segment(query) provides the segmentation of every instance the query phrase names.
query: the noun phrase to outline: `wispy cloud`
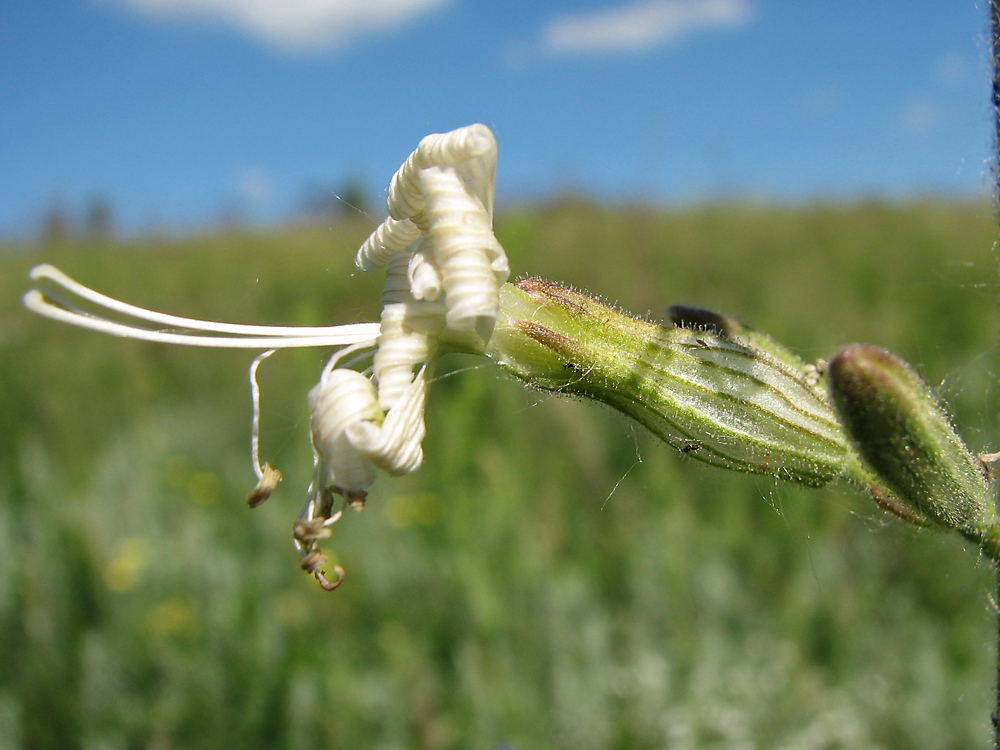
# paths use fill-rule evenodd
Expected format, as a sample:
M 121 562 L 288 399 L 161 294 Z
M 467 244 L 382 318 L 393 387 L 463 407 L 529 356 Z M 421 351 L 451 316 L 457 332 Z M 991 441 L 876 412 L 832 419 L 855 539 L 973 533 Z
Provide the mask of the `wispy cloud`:
M 640 0 L 630 4 L 575 16 L 564 16 L 553 19 L 543 30 L 542 42 L 547 51 L 558 54 L 573 54 L 616 51 L 638 51 L 675 44 L 696 31 L 708 29 L 731 29 L 745 26 L 753 16 L 749 0 Z
M 238 174 L 235 181 L 236 194 L 241 200 L 254 207 L 259 207 L 265 204 L 271 199 L 273 191 L 273 181 L 270 174 L 262 168 L 254 166 L 246 166 Z
M 946 53 L 938 58 L 935 64 L 935 77 L 936 83 L 947 88 L 956 88 L 966 81 L 969 65 L 964 57 L 955 53 Z
M 940 111 L 937 105 L 926 97 L 915 97 L 904 104 L 901 109 L 902 124 L 906 131 L 915 135 L 922 135 L 934 129 L 940 121 Z
M 310 52 L 337 48 L 365 34 L 394 27 L 446 4 L 450 0 L 112 0 L 120 4 L 158 18 L 209 21 L 240 29 L 283 49 Z

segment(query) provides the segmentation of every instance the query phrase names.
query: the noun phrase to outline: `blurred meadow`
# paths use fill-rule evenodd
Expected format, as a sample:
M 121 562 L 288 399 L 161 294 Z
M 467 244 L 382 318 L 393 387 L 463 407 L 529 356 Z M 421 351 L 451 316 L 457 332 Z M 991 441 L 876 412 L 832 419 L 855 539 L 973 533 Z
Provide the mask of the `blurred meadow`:
M 116 339 L 35 318 L 18 306 L 31 265 L 47 261 L 107 295 L 178 315 L 247 323 L 320 325 L 375 320 L 383 278 L 354 271 L 352 253 L 376 223 L 360 215 L 334 224 L 118 240 L 103 238 L 5 244 L 0 263 L 0 749 L 241 748 L 676 750 L 962 749 L 987 746 L 994 685 L 995 586 L 993 568 L 957 537 L 913 529 L 885 516 L 858 490 L 846 485 L 810 490 L 710 469 L 667 449 L 603 407 L 525 390 L 484 359 L 446 358 L 430 395 L 424 465 L 414 476 L 376 482 L 364 513 L 345 516 L 323 548 L 347 569 L 345 585 L 330 595 L 300 570 L 289 534 L 311 471 L 306 396 L 329 353 L 318 350 L 281 351 L 262 366 L 262 456 L 286 476 L 269 503 L 251 512 L 243 499 L 254 483 L 249 457 L 248 352 L 190 349 Z M 858 340 L 887 347 L 915 364 L 944 397 L 972 450 L 997 449 L 997 292 L 993 213 L 989 204 L 934 201 L 769 207 L 710 205 L 668 211 L 567 200 L 502 213 L 495 228 L 515 271 L 575 285 L 654 320 L 673 302 L 713 308 L 768 332 L 811 361 Z

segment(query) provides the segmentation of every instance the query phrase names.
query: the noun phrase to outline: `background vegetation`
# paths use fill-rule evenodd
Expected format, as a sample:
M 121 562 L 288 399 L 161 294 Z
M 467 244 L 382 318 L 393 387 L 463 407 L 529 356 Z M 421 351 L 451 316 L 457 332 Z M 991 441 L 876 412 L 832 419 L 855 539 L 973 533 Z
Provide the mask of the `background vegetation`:
M 431 391 L 424 468 L 403 480 L 379 479 L 364 514 L 346 517 L 327 546 L 348 571 L 344 587 L 328 595 L 298 569 L 289 536 L 310 472 L 305 396 L 327 355 L 317 350 L 281 353 L 263 365 L 263 456 L 287 476 L 272 500 L 251 512 L 242 499 L 254 483 L 248 456 L 247 353 L 186 349 L 113 339 L 34 318 L 18 307 L 28 267 L 45 260 L 108 294 L 178 314 L 241 322 L 314 325 L 375 319 L 382 280 L 353 272 L 352 252 L 376 222 L 358 218 L 329 226 L 118 242 L 106 236 L 5 247 L 0 268 L 0 748 L 435 748 L 702 749 L 966 748 L 987 745 L 993 683 L 993 569 L 957 538 L 913 530 L 885 517 L 859 491 L 844 485 L 812 491 L 713 470 L 671 452 L 598 406 L 525 391 L 482 359 L 455 358 Z M 496 229 L 516 271 L 575 284 L 653 318 L 677 301 L 717 309 L 762 329 L 813 359 L 856 340 L 880 344 L 915 362 L 951 405 L 972 449 L 997 448 L 995 231 L 990 206 L 936 202 L 783 208 L 712 206 L 669 212 L 568 201 L 500 216 Z

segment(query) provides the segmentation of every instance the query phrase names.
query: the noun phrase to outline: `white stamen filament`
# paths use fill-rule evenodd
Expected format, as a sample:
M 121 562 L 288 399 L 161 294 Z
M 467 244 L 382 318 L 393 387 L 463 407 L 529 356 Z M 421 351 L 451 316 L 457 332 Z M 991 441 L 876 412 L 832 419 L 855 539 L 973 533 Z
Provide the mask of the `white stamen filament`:
M 264 471 L 259 460 L 259 434 L 260 412 L 260 391 L 256 376 L 259 365 L 276 351 L 271 349 L 257 356 L 252 362 L 248 372 L 249 377 L 252 407 L 251 434 L 251 450 L 253 469 L 259 481 L 263 477 Z
M 102 308 L 135 319 L 204 333 L 186 333 L 158 330 L 115 321 L 60 306 L 47 299 L 39 289 L 32 289 L 23 296 L 23 304 L 31 311 L 54 320 L 112 335 L 160 343 L 217 348 L 269 349 L 320 346 L 341 346 L 364 342 L 373 344 L 379 333 L 379 324 L 370 323 L 323 327 L 269 326 L 232 324 L 179 317 L 138 307 L 106 296 L 78 283 L 47 263 L 31 270 L 30 275 L 34 281 L 47 280 L 76 296 Z M 232 336 L 212 334 L 237 334 Z

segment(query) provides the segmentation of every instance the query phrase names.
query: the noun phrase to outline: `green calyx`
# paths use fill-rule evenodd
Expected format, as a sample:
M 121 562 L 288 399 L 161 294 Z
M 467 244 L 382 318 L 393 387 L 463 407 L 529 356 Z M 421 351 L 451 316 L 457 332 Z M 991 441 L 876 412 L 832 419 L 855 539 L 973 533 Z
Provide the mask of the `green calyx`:
M 629 416 L 690 457 L 728 469 L 769 475 L 817 487 L 843 474 L 850 451 L 825 394 L 807 380 L 805 364 L 783 349 L 780 354 L 753 345 L 746 337 L 705 322 L 685 321 L 687 325 L 657 325 L 631 317 L 580 293 L 541 280 L 525 279 L 501 289 L 501 313 L 486 353 L 507 371 L 536 387 L 598 400 Z
M 699 308 L 675 306 L 668 310 L 669 322 L 659 325 L 634 318 L 581 293 L 538 279 L 523 279 L 500 289 L 500 316 L 485 353 L 508 372 L 535 387 L 599 401 L 634 419 L 687 456 L 723 468 L 766 475 L 816 487 L 844 477 L 864 487 L 879 507 L 914 525 L 956 530 L 980 546 L 987 557 L 1000 561 L 1000 527 L 991 493 L 991 472 L 961 441 L 934 395 L 909 366 L 890 354 L 870 346 L 852 345 L 836 356 L 822 374 L 779 343 L 733 319 Z

